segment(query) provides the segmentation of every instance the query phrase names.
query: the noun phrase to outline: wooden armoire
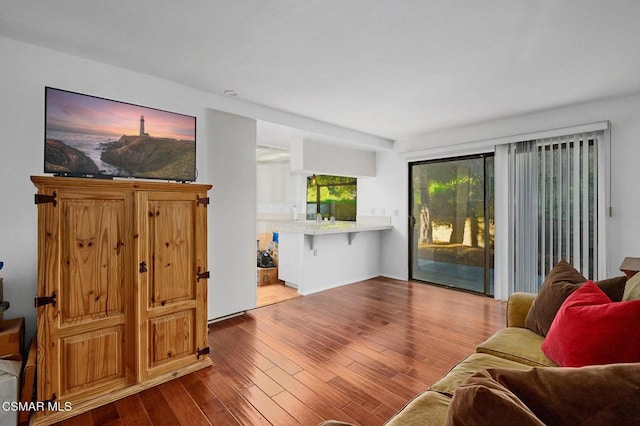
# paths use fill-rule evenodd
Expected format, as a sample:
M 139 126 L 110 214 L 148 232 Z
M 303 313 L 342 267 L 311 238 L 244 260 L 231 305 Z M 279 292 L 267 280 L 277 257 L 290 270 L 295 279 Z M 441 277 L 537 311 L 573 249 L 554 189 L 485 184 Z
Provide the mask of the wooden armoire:
M 38 281 L 35 302 L 38 311 L 37 336 L 37 401 L 56 401 L 60 411 L 43 410 L 32 416 L 31 424 L 50 424 L 81 413 L 180 376 L 211 365 L 207 337 L 207 210 L 209 185 L 125 180 L 112 180 L 33 176 L 31 180 L 37 188 L 35 199 L 38 210 Z

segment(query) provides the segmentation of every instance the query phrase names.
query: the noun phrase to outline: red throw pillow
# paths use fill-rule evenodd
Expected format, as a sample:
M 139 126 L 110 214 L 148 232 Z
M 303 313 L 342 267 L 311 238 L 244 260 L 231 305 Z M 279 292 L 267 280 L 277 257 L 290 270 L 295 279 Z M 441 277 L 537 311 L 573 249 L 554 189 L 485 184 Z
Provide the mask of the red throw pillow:
M 541 347 L 543 352 L 558 365 L 565 367 L 578 367 L 590 365 L 630 362 L 640 362 L 640 300 L 620 302 L 614 302 L 593 282 L 589 281 L 578 289 L 567 298 L 559 310 Z

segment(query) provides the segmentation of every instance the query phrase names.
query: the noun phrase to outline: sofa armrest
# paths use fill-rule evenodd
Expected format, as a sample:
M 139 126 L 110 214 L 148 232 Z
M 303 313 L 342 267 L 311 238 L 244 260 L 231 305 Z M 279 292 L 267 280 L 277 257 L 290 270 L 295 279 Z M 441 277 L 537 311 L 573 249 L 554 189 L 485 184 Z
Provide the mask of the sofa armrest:
M 525 320 L 532 304 L 537 295 L 533 293 L 515 292 L 509 296 L 507 304 L 506 319 L 507 327 L 518 327 L 525 328 Z

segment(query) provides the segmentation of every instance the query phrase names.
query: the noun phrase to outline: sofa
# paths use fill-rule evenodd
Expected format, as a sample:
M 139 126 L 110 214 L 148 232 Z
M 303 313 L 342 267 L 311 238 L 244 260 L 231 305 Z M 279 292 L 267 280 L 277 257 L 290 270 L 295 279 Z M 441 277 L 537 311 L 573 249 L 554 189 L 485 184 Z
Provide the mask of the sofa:
M 476 351 L 460 362 L 428 389 L 417 396 L 387 422 L 386 426 L 473 425 L 494 425 L 595 424 L 599 425 L 618 424 L 631 425 L 640 424 L 640 320 L 640 273 L 627 281 L 625 276 L 597 282 L 589 282 L 566 262 L 561 261 L 544 280 L 539 294 L 513 293 L 507 301 L 506 326 L 477 346 Z M 606 302 L 634 301 L 622 307 L 634 309 L 631 315 L 627 309 L 616 321 L 623 324 L 622 338 L 615 342 L 591 342 L 584 339 L 570 348 L 569 352 L 581 354 L 582 358 L 555 354 L 550 341 L 558 341 L 558 330 L 562 331 L 558 318 L 562 317 L 573 299 L 577 298 L 578 310 L 583 315 L 585 299 L 596 293 L 602 303 L 594 307 L 601 311 Z M 559 365 L 546 354 L 551 352 L 563 365 Z M 611 333 L 611 327 L 606 325 L 601 334 Z M 325 425 L 339 425 L 345 423 L 325 421 Z M 580 325 L 589 323 L 581 316 Z M 576 325 L 569 323 L 567 328 L 576 329 Z M 591 325 L 590 330 L 600 327 Z M 607 322 L 598 318 L 598 323 Z

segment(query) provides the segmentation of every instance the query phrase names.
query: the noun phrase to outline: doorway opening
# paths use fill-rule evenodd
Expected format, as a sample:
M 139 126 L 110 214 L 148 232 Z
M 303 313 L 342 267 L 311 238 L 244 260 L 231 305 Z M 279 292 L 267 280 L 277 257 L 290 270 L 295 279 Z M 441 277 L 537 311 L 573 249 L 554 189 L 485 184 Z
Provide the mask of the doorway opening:
M 268 253 L 272 264 L 256 264 L 256 308 L 302 296 L 294 289 L 278 278 L 282 260 L 279 255 L 279 245 L 278 232 L 282 223 L 291 220 L 293 209 L 302 204 L 300 200 L 304 200 L 304 176 L 293 176 L 290 171 L 290 151 L 287 143 L 282 142 L 277 145 L 270 136 L 274 131 L 279 131 L 281 126 L 272 125 L 268 123 L 260 122 L 258 129 L 258 140 L 266 144 L 256 144 L 256 235 L 258 255 L 259 260 L 261 251 Z M 280 140 L 287 140 L 286 134 Z

